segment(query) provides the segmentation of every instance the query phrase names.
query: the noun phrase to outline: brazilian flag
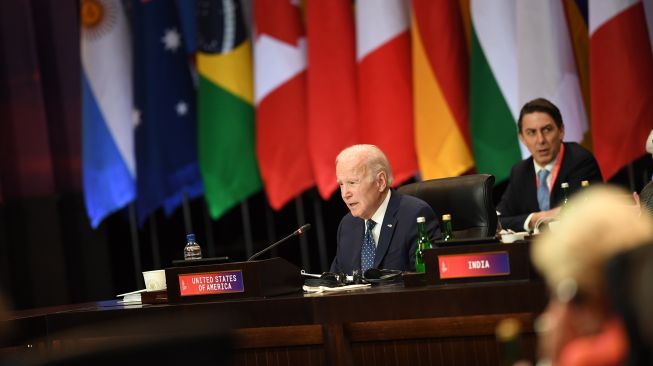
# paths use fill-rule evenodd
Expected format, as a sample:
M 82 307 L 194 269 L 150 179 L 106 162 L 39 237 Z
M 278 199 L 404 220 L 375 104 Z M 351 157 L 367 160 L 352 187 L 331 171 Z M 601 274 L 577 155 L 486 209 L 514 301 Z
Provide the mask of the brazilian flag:
M 261 183 L 255 155 L 255 121 L 253 100 L 252 59 L 251 44 L 244 25 L 241 6 L 239 0 L 198 0 L 197 21 L 197 66 L 199 77 L 198 107 L 199 125 L 198 139 L 200 168 L 205 188 L 205 195 L 211 217 L 217 219 L 233 206 L 261 189 Z

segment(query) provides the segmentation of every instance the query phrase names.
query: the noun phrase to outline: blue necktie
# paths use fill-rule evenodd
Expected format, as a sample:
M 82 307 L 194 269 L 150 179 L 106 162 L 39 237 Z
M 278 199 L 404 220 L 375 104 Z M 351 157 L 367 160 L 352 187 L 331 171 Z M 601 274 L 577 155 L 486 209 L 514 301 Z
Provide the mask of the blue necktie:
M 361 268 L 363 272 L 370 268 L 372 268 L 374 264 L 376 246 L 373 238 L 372 231 L 376 223 L 370 219 L 367 222 L 367 227 L 362 247 L 361 254 Z
M 549 210 L 550 206 L 549 189 L 546 180 L 549 174 L 549 170 L 543 169 L 538 172 L 538 177 L 539 183 L 537 191 L 537 197 L 539 205 L 541 211 Z

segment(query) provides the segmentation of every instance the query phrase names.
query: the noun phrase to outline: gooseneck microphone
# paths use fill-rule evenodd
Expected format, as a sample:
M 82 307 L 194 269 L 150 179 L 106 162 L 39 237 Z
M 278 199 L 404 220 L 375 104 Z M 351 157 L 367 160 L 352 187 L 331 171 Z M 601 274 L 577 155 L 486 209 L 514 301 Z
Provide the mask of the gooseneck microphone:
M 311 224 L 305 224 L 298 229 L 294 231 L 294 232 L 282 239 L 267 247 L 251 256 L 251 257 L 247 259 L 248 262 L 251 261 L 259 256 L 281 244 L 293 237 L 302 235 L 306 232 L 311 228 Z

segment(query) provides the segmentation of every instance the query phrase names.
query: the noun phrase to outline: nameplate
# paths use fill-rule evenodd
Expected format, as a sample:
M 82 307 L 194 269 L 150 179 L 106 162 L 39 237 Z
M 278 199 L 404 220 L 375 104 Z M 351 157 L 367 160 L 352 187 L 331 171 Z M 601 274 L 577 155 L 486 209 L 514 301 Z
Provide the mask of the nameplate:
M 509 253 L 502 251 L 500 252 L 491 252 L 443 255 L 438 255 L 439 274 L 441 279 L 482 277 L 493 276 L 502 276 L 510 274 Z
M 190 273 L 178 274 L 180 292 L 180 296 L 214 295 L 218 294 L 244 292 L 244 284 L 242 270 L 234 270 L 232 271 L 209 272 L 201 273 Z

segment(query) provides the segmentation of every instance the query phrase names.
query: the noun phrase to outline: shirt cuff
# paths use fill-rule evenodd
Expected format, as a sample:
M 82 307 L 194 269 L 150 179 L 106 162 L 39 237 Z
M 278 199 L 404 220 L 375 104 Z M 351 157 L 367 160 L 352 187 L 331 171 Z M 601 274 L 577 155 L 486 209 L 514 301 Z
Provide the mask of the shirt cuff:
M 530 232 L 531 230 L 529 228 L 530 222 L 534 214 L 535 213 L 532 213 L 528 215 L 524 223 L 523 227 L 526 232 Z

